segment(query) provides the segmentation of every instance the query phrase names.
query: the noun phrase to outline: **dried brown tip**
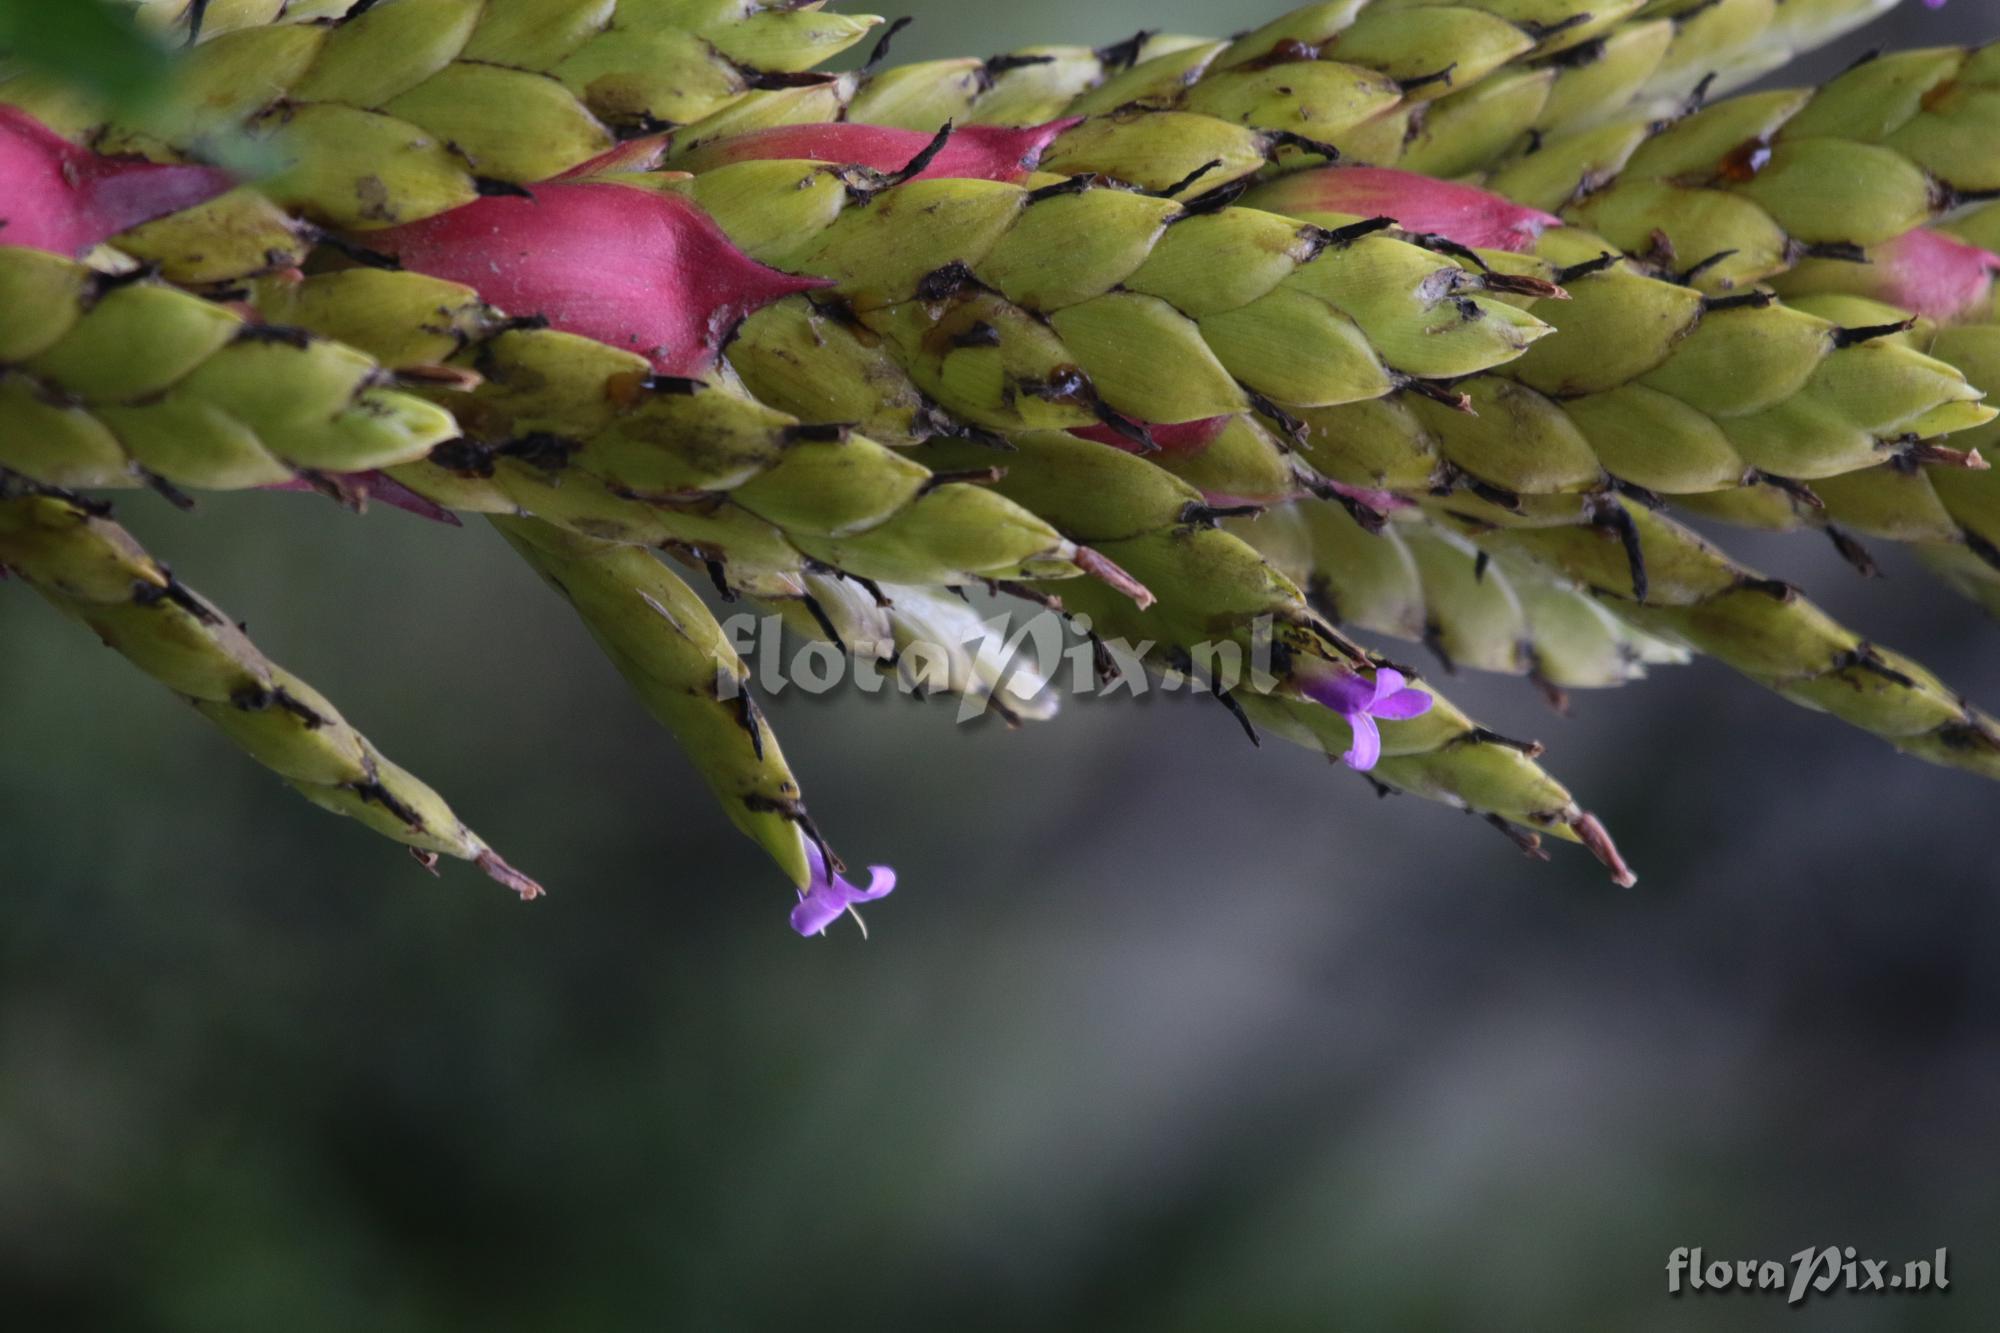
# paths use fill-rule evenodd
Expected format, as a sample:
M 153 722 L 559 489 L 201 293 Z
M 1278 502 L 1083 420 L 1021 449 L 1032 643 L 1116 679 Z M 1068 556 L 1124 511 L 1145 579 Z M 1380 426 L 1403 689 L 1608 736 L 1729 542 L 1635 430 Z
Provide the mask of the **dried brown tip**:
M 1924 442 L 1910 446 L 1905 452 L 1905 457 L 1914 462 L 1935 466 L 1975 471 L 1990 471 L 1990 465 L 1977 449 L 1962 450 L 1935 443 Z
M 1549 853 L 1543 849 L 1542 840 L 1539 835 L 1515 825 L 1499 815 L 1487 815 L 1485 820 L 1519 849 L 1528 859 L 1545 863 L 1552 859 Z
M 1566 718 L 1572 716 L 1572 697 L 1570 693 L 1548 678 L 1539 667 L 1530 673 L 1529 680 L 1541 695 L 1548 707 L 1559 716 Z
M 1572 299 L 1570 293 L 1558 283 L 1538 277 L 1497 273 L 1489 273 L 1482 276 L 1481 284 L 1486 291 L 1518 295 L 1540 299 L 1567 301 Z
M 403 366 L 393 371 L 393 377 L 399 385 L 417 388 L 435 388 L 450 392 L 470 393 L 483 385 L 485 381 L 482 375 L 470 369 L 438 364 Z
M 1623 858 L 1605 827 L 1595 816 L 1587 812 L 1580 812 L 1569 821 L 1571 828 L 1583 843 L 1611 873 L 1614 882 L 1621 888 L 1631 888 L 1637 885 L 1637 877 Z
M 1145 586 L 1107 557 L 1087 547 L 1078 547 L 1073 561 L 1080 569 L 1131 598 L 1141 610 L 1151 609 L 1157 599 Z
M 1409 382 L 1405 387 L 1454 411 L 1471 416 L 1478 416 L 1470 395 L 1439 383 L 1418 379 Z
M 475 859 L 475 864 L 493 880 L 516 892 L 524 903 L 545 897 L 546 890 L 538 883 L 515 869 L 496 853 L 489 849 L 481 852 Z

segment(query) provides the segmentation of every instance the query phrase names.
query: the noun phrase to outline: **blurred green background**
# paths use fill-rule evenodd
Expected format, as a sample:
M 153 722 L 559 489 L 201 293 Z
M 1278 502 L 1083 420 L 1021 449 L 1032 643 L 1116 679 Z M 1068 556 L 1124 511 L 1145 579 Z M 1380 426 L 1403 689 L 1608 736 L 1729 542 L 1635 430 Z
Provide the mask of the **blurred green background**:
M 1494 727 L 1548 740 L 1552 765 L 1608 818 L 1645 880 L 1618 894 L 1580 853 L 1532 866 L 1478 823 L 1410 800 L 1378 802 L 1352 777 L 1280 744 L 1253 752 L 1222 709 L 1185 702 L 1072 706 L 1050 727 L 954 727 L 949 706 L 789 695 L 771 708 L 818 816 L 852 860 L 893 860 L 904 887 L 869 915 L 875 938 L 800 942 L 784 927 L 788 895 L 557 605 L 488 530 L 438 528 L 386 510 L 358 519 L 308 497 L 207 498 L 192 518 L 145 497 L 120 506 L 131 525 L 555 893 L 529 909 L 460 868 L 433 882 L 394 849 L 309 807 L 16 584 L 0 594 L 0 1309 L 23 1330 L 791 1330 L 831 1320 L 894 1329 L 1990 1329 L 1999 1325 L 2000 1025 L 1993 789 L 1915 764 L 1703 664 L 1552 718 L 1524 684 L 1467 678 L 1451 688 Z M 1731 543 L 1993 704 L 2000 633 L 1896 558 L 1884 583 L 1861 583 L 1816 539 Z M 1758 1259 L 1831 1243 L 1895 1261 L 1952 1247 L 1948 1297 L 1832 1297 L 1800 1316 L 1770 1297 L 1666 1298 L 1664 1264 L 1675 1246 Z M 1266 14 L 1263 3 L 933 3 L 891 7 L 919 16 L 898 57 L 1119 38 L 1138 25 L 1229 30 Z M 1815 78 L 1869 46 L 1964 38 L 1994 13 L 1968 3 L 1936 16 L 1914 6 L 1806 70 Z

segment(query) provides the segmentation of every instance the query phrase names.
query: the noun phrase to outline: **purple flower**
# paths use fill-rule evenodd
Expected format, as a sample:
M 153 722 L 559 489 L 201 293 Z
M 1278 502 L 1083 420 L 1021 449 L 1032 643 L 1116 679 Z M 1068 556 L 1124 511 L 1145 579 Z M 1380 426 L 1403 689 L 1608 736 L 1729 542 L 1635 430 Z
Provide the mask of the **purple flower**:
M 1407 687 L 1406 678 L 1398 671 L 1387 667 L 1378 670 L 1373 681 L 1351 672 L 1331 673 L 1302 681 L 1301 688 L 1310 699 L 1344 716 L 1354 732 L 1354 746 L 1341 757 L 1346 764 L 1360 772 L 1374 769 L 1381 755 L 1381 738 L 1375 719 L 1398 721 L 1415 718 L 1429 711 L 1435 701 L 1426 691 Z
M 897 877 L 894 869 L 883 866 L 870 867 L 870 882 L 866 890 L 853 885 L 832 869 L 823 850 L 811 838 L 803 838 L 803 844 L 811 867 L 812 879 L 791 915 L 791 926 L 801 937 L 821 936 L 838 919 L 857 905 L 886 897 L 896 888 Z

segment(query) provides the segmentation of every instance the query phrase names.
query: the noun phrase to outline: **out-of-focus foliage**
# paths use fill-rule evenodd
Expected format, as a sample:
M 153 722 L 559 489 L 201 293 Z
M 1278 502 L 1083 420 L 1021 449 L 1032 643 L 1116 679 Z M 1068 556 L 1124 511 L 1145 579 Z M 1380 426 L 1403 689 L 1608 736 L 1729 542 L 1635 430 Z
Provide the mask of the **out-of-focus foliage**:
M 143 108 L 168 77 L 168 56 L 163 47 L 139 33 L 126 12 L 89 0 L 0 0 L 0 61 L 10 61 L 83 86 L 129 108 Z

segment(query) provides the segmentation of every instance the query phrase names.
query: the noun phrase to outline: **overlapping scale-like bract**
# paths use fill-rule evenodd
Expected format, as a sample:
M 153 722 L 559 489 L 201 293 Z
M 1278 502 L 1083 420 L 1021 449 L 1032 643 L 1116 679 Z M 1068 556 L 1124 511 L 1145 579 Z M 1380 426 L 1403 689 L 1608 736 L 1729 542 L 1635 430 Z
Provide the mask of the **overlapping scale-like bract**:
M 1902 52 L 1863 62 L 1819 88 L 1746 94 L 1706 105 L 1663 129 L 1654 120 L 1630 119 L 1544 144 L 1491 177 L 1492 187 L 1528 205 L 1551 209 L 1606 236 L 1630 253 L 1652 255 L 1706 291 L 1729 291 L 1776 277 L 1810 257 L 1861 259 L 1860 250 L 1887 242 L 2000 188 L 2000 163 L 1990 147 L 2000 130 L 2000 47 Z
M 188 281 L 223 281 L 291 263 L 302 251 L 294 212 L 315 225 L 362 231 L 412 223 L 512 185 L 549 179 L 615 147 L 619 133 L 677 126 L 689 135 L 830 117 L 852 89 L 840 76 L 805 73 L 865 39 L 880 19 L 823 13 L 823 0 L 775 4 L 672 0 L 326 0 L 317 3 L 146 6 L 151 23 L 183 38 L 198 17 L 201 41 L 186 52 L 170 99 L 135 119 L 30 73 L 0 79 L 0 98 L 100 152 L 192 157 L 236 164 L 257 188 L 217 200 L 171 227 L 157 226 L 133 244 Z
M 2000 777 L 2000 726 L 1918 664 L 1871 642 L 1832 620 L 1793 586 L 1759 576 L 1674 520 L 1621 500 L 1621 508 L 1642 558 L 1638 563 L 1601 531 L 1575 526 L 1501 530 L 1470 523 L 1467 534 L 1486 548 L 1537 561 L 1598 595 L 1605 605 L 1640 629 L 1716 658 L 1792 701 L 1833 715 L 1921 759 L 1988 777 Z M 1643 596 L 1634 579 L 1638 567 L 1647 571 Z
M 1791 306 L 1762 293 L 1714 298 L 1622 256 L 1602 237 L 1558 227 L 1532 237 L 1533 256 L 1489 252 L 1468 262 L 1560 286 L 1560 297 L 1536 300 L 1529 309 L 1560 328 L 1517 360 L 1456 384 L 1475 411 L 1469 415 L 1406 393 L 1406 414 L 1367 409 L 1310 414 L 1315 434 L 1337 458 L 1343 447 L 1365 463 L 1361 471 L 1330 462 L 1328 472 L 1342 480 L 1395 488 L 1434 460 L 1497 492 L 1518 496 L 1596 493 L 1613 481 L 1669 496 L 1732 490 L 1763 476 L 1807 483 L 1880 466 L 1893 458 L 1921 456 L 1929 441 L 1982 426 L 1997 415 L 1959 369 L 1898 338 L 1898 315 L 1850 324 Z M 1348 187 L 1349 171 L 1336 169 L 1294 175 L 1257 191 L 1251 201 L 1333 228 L 1363 206 L 1394 215 L 1406 211 L 1386 186 Z M 1477 240 L 1507 205 L 1493 201 L 1452 239 Z M 1416 178 L 1406 178 L 1416 218 L 1424 219 L 1431 190 Z M 1400 472 L 1387 471 L 1383 460 L 1400 459 Z M 1397 444 L 1399 426 L 1418 432 Z
M 1643 679 L 1652 667 L 1685 664 L 1689 652 L 1621 621 L 1587 592 L 1558 575 L 1517 557 L 1495 558 L 1464 538 L 1411 513 L 1371 533 L 1340 507 L 1302 498 L 1255 517 L 1232 519 L 1228 525 L 1307 591 L 1313 605 L 1336 624 L 1425 644 L 1449 667 L 1533 678 L 1557 703 L 1571 690 L 1607 689 Z
M 241 489 L 368 471 L 418 461 L 459 432 L 449 412 L 395 388 L 378 362 L 348 346 L 292 328 L 253 323 L 230 307 L 207 301 L 138 274 L 108 277 L 74 261 L 33 250 L 0 248 L 0 467 L 59 487 Z
M 1488 278 L 1413 245 L 1375 235 L 1344 236 L 1247 209 L 1192 213 L 1184 205 L 1079 179 L 1045 188 L 972 180 L 916 181 L 857 196 L 831 163 L 741 162 L 693 177 L 686 187 L 748 253 L 780 268 L 828 280 L 825 296 L 886 345 L 929 397 L 972 425 L 998 430 L 1069 429 L 1106 421 L 1180 423 L 1245 412 L 1262 400 L 1290 409 L 1370 400 L 1414 380 L 1449 379 L 1513 359 L 1549 330 L 1542 322 L 1488 295 Z

